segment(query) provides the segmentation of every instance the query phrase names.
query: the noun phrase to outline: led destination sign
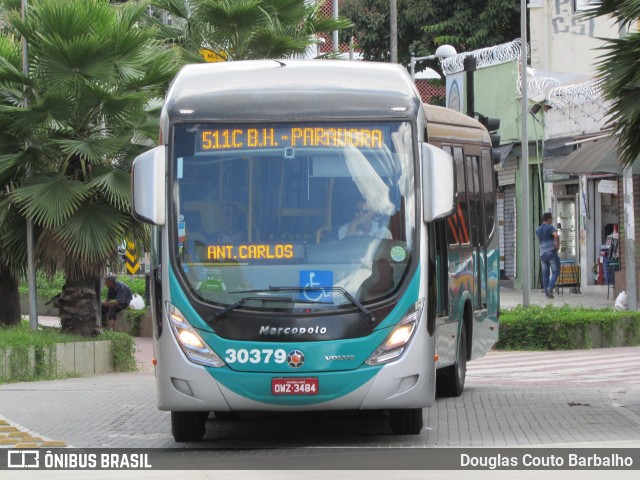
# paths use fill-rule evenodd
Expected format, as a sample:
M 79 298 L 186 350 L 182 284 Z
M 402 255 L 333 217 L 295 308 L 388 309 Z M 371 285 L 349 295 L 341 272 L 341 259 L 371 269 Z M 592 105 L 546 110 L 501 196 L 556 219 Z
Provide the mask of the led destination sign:
M 207 129 L 199 130 L 196 137 L 196 151 L 203 152 L 232 149 L 315 147 L 336 147 L 383 148 L 385 144 L 385 131 L 380 128 L 338 127 L 321 127 L 288 126 L 284 127 L 250 128 L 243 127 L 235 128 Z
M 261 260 L 261 261 L 280 260 L 290 260 L 303 259 L 305 256 L 305 249 L 303 244 L 285 243 L 277 243 L 275 244 L 237 244 L 209 245 L 207 248 L 207 260 L 218 262 Z

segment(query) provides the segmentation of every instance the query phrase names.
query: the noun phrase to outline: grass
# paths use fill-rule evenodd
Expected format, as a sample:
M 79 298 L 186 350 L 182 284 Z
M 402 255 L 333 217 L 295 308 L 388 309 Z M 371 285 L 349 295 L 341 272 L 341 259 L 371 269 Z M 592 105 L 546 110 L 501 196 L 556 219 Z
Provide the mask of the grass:
M 28 321 L 22 321 L 19 325 L 11 327 L 0 326 L 0 348 L 5 348 L 54 345 L 57 343 L 67 343 L 71 342 L 84 341 L 84 337 L 79 337 L 74 335 L 62 334 L 57 328 L 40 327 L 35 331 L 30 329 Z

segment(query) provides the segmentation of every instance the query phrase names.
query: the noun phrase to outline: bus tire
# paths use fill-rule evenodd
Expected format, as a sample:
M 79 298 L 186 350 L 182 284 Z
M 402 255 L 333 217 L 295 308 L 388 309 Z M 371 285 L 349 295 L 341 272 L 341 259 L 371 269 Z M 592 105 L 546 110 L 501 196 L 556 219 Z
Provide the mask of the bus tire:
M 171 411 L 171 424 L 172 434 L 176 442 L 188 442 L 201 441 L 203 438 L 206 431 L 206 424 L 209 412 L 177 411 Z
M 420 433 L 423 427 L 423 408 L 413 408 L 411 409 L 397 409 L 389 410 L 389 425 L 393 434 L 400 435 L 416 435 Z
M 436 392 L 438 397 L 457 397 L 461 395 L 463 391 L 466 379 L 467 351 L 466 329 L 463 323 L 458 342 L 456 360 L 455 364 L 437 371 L 436 378 Z

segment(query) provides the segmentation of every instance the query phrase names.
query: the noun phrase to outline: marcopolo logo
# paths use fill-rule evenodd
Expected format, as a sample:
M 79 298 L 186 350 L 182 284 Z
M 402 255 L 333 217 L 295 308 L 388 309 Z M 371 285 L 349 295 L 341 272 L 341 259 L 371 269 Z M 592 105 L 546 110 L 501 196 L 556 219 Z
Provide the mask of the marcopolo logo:
M 259 335 L 264 336 L 268 336 L 289 335 L 293 336 L 316 335 L 323 335 L 327 333 L 327 328 L 318 325 L 306 327 L 275 327 L 267 325 L 264 325 L 259 327 Z
M 301 351 L 297 350 L 292 350 L 287 356 L 287 364 L 293 368 L 297 368 L 301 367 L 304 363 L 304 359 L 305 359 L 304 355 Z

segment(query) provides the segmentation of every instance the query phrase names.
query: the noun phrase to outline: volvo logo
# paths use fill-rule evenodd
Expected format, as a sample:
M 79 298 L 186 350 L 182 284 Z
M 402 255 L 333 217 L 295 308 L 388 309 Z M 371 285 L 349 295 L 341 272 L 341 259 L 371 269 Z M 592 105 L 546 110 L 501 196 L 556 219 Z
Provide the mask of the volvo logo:
M 287 362 L 289 366 L 293 368 L 297 368 L 301 367 L 304 363 L 304 355 L 301 351 L 297 350 L 292 350 L 287 356 Z
M 328 361 L 336 361 L 351 360 L 355 360 L 355 355 L 327 355 L 323 358 Z

